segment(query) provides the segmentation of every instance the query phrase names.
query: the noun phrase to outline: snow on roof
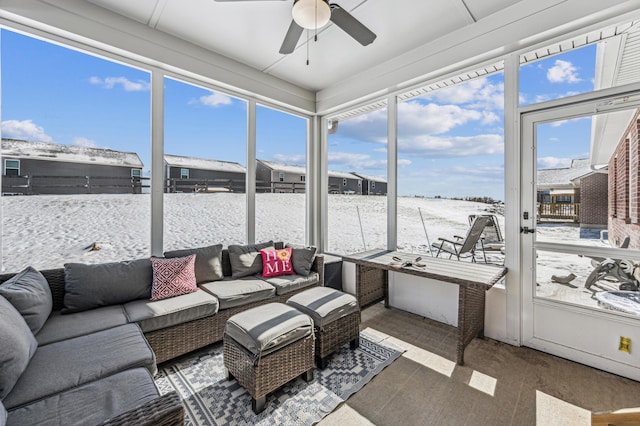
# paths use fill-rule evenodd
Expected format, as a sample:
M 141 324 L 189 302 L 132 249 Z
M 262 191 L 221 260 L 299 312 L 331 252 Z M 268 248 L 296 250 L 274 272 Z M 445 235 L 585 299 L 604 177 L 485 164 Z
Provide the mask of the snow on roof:
M 353 172 L 353 174 L 363 179 L 370 181 L 378 182 L 383 183 L 387 183 L 387 181 L 384 177 L 378 176 L 366 175 L 361 173 L 355 172 Z
M 53 143 L 37 142 L 32 142 L 23 140 L 7 139 L 2 139 L 2 156 L 20 159 L 28 159 L 53 161 L 88 164 L 104 165 L 128 167 L 142 167 L 143 163 L 136 153 L 118 151 L 107 149 L 93 148 L 71 145 L 65 145 Z
M 590 167 L 590 159 L 577 159 L 572 160 L 571 167 L 567 168 L 546 169 L 538 170 L 537 173 L 537 187 L 574 187 L 572 181 L 591 173 L 592 171 Z
M 301 175 L 306 175 L 306 167 L 297 165 L 291 165 L 283 163 L 276 162 L 263 160 L 257 160 L 274 171 L 289 173 L 293 173 Z M 362 178 L 352 173 L 333 171 L 329 170 L 328 173 L 329 177 L 345 178 L 350 179 L 360 180 Z
M 246 168 L 238 163 L 236 162 L 229 162 L 223 161 L 189 157 L 170 155 L 164 155 L 164 160 L 166 164 L 173 167 L 177 167 L 193 169 L 219 171 L 242 173 L 246 173 Z

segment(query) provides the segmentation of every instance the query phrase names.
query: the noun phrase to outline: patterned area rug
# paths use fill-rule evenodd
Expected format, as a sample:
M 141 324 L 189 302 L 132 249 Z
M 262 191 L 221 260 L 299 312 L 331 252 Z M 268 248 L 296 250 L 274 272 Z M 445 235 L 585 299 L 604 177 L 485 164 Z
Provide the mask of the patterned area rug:
M 223 345 L 219 343 L 203 349 L 161 369 L 156 377 L 156 383 L 162 394 L 177 390 L 185 403 L 186 425 L 310 425 L 318 422 L 400 356 L 404 349 L 361 331 L 359 348 L 351 351 L 348 344 L 331 357 L 325 370 L 316 369 L 314 381 L 307 383 L 299 377 L 268 396 L 266 409 L 257 416 L 252 412 L 250 395 L 235 380 L 227 381 L 224 375 L 223 356 Z

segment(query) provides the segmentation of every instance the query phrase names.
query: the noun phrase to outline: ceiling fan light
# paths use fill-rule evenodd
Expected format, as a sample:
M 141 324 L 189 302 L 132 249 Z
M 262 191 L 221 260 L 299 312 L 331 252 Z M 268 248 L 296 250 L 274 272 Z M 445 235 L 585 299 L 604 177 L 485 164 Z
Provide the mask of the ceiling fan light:
M 331 11 L 327 2 L 323 0 L 297 0 L 294 4 L 292 10 L 292 15 L 295 22 L 304 29 L 315 29 L 323 27 L 329 22 L 331 15 Z

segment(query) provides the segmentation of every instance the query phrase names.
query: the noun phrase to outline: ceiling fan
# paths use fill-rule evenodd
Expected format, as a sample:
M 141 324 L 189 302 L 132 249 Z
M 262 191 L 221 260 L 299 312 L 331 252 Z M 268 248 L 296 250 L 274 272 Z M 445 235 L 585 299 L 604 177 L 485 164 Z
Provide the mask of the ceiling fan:
M 279 52 L 282 54 L 289 54 L 293 52 L 301 36 L 304 29 L 318 30 L 327 24 L 330 20 L 354 39 L 364 46 L 371 44 L 375 40 L 376 35 L 348 12 L 336 4 L 331 4 L 326 0 L 294 0 L 292 11 L 293 19 L 286 34 Z M 218 2 L 263 1 L 289 1 L 287 0 L 214 0 Z

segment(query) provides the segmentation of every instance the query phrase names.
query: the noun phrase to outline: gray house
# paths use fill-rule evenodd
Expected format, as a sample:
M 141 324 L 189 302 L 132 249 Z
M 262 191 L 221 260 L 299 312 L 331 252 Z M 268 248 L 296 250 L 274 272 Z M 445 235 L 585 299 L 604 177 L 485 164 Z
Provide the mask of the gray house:
M 72 194 L 103 193 L 111 194 L 124 193 L 140 194 L 146 183 L 142 175 L 143 164 L 136 153 L 49 143 L 10 139 L 2 139 L 2 195 Z
M 245 192 L 246 168 L 239 163 L 171 155 L 164 155 L 165 173 L 165 192 Z
M 387 195 L 387 181 L 383 177 L 366 175 L 359 173 L 354 172 L 352 173 L 362 179 L 362 195 Z
M 256 192 L 286 193 L 305 193 L 306 169 L 304 166 L 286 164 L 277 162 L 262 160 L 257 160 L 256 171 Z
M 355 194 L 362 195 L 362 179 L 359 177 L 351 173 L 344 172 L 328 171 L 329 183 L 329 193 L 338 194 Z

